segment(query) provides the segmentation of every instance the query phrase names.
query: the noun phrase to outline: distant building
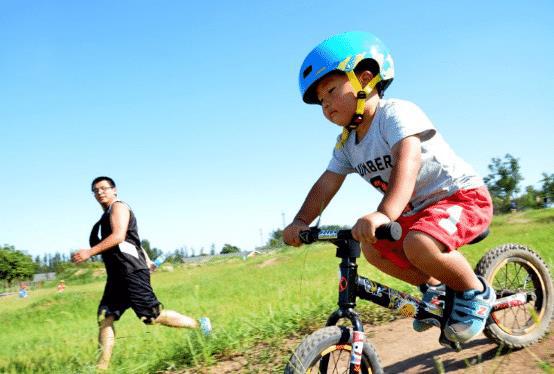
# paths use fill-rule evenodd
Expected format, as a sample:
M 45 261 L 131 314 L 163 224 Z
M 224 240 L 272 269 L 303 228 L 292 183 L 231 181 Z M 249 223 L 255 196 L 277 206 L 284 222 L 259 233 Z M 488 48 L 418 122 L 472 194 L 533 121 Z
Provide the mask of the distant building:
M 32 280 L 33 282 L 37 282 L 49 280 L 52 280 L 56 278 L 56 273 L 54 272 L 51 272 L 47 273 L 38 273 L 33 275 L 33 279 Z

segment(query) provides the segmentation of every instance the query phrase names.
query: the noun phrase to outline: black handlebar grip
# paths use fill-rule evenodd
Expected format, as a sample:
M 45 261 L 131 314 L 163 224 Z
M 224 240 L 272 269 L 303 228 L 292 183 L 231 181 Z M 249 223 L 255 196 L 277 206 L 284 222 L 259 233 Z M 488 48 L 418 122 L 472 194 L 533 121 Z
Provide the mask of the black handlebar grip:
M 312 234 L 311 230 L 304 230 L 306 231 L 302 231 L 299 233 L 299 237 L 302 243 L 306 244 L 310 244 L 314 242 L 315 240 L 315 239 Z
M 396 222 L 391 222 L 381 226 L 376 229 L 376 238 L 380 240 L 396 241 L 400 239 L 402 235 L 402 229 L 400 225 Z

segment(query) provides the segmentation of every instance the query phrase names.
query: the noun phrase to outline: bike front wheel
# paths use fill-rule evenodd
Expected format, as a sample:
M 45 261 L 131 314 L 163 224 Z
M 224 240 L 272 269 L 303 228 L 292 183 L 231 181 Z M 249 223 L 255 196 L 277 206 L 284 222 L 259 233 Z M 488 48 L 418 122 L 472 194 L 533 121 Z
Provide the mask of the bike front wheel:
M 353 338 L 352 329 L 342 326 L 329 326 L 316 331 L 304 339 L 292 355 L 285 369 L 285 374 L 340 373 L 349 373 L 349 369 Z M 373 373 L 384 373 L 375 349 L 367 340 L 364 342 L 360 368 L 360 373 L 364 374 Z

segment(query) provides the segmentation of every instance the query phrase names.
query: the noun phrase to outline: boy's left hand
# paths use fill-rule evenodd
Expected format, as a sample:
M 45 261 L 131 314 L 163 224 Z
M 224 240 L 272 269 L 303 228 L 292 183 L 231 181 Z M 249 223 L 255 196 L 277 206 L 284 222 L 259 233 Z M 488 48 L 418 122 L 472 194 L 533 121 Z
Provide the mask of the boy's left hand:
M 377 240 L 375 237 L 375 230 L 382 225 L 390 222 L 390 219 L 384 214 L 377 211 L 360 217 L 352 229 L 352 235 L 354 239 L 360 242 L 364 242 L 374 244 Z

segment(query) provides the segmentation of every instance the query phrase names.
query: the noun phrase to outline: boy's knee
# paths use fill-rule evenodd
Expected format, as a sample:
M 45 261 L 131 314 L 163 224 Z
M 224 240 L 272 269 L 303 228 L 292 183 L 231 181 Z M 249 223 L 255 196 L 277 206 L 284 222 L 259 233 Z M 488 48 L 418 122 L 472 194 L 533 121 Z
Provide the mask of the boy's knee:
M 432 257 L 446 250 L 446 246 L 431 236 L 423 232 L 417 231 L 409 231 L 406 236 L 403 242 L 404 253 L 410 262 L 417 263 L 418 261 L 430 256 Z

